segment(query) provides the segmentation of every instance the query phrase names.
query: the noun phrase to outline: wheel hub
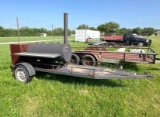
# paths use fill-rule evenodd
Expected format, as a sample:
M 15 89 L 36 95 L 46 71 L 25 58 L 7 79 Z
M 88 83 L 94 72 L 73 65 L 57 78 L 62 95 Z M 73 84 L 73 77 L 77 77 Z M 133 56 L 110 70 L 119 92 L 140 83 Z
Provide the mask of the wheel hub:
M 18 69 L 16 73 L 17 79 L 21 81 L 25 81 L 26 79 L 26 75 L 24 71 L 20 69 Z

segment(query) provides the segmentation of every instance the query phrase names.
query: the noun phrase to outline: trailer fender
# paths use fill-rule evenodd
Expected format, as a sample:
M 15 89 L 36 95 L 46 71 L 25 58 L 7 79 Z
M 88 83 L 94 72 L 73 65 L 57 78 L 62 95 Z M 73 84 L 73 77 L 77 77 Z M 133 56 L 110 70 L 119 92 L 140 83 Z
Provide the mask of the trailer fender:
M 35 71 L 35 70 L 32 65 L 28 63 L 23 62 L 21 63 L 16 64 L 13 68 L 15 69 L 18 65 L 22 65 L 23 66 L 28 70 L 29 76 L 34 76 L 36 74 Z
M 94 57 L 96 62 L 98 63 L 96 64 L 100 64 L 101 62 L 101 58 L 102 60 L 101 55 L 98 55 L 98 56 L 94 54 L 88 53 L 90 55 Z

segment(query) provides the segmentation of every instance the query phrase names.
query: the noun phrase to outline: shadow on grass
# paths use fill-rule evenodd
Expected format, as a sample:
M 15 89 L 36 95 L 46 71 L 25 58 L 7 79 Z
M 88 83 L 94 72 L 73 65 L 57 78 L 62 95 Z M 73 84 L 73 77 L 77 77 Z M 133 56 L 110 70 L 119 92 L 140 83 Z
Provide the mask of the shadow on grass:
M 123 66 L 124 70 L 129 70 L 138 71 L 138 67 L 137 67 L 136 63 L 124 63 Z
M 131 70 L 138 71 L 141 70 L 137 67 L 136 63 L 125 63 L 124 66 L 124 70 Z M 150 66 L 146 68 L 145 69 L 149 71 L 150 70 L 160 70 L 160 69 L 155 67 L 156 66 Z M 151 65 L 153 65 L 152 63 Z
M 63 83 L 74 84 L 82 84 L 82 85 L 86 84 L 90 86 L 102 86 L 117 87 L 123 87 L 126 86 L 120 83 L 122 82 L 118 79 L 93 79 L 83 78 L 76 76 L 78 77 L 70 76 L 62 75 L 52 74 L 40 72 L 37 72 L 36 78 L 39 79 L 50 80 L 59 81 Z M 124 70 L 127 70 L 125 69 L 129 70 L 138 71 L 138 68 L 135 63 L 127 63 L 123 64 L 124 66 Z M 117 69 L 116 67 L 118 66 L 111 66 L 112 69 L 112 67 L 116 69 Z
M 147 70 L 148 70 L 151 71 L 149 70 L 155 71 L 159 71 L 160 73 L 160 68 L 156 68 L 152 67 L 151 68 L 147 68 Z
M 130 62 L 126 63 L 117 64 L 113 63 L 102 63 L 101 65 L 102 67 L 106 67 L 112 69 L 116 69 L 116 70 L 120 68 L 122 66 L 124 67 L 122 68 L 126 71 L 129 70 L 138 71 L 138 67 L 137 67 L 136 63 L 128 63 Z
M 102 86 L 117 87 L 122 87 L 124 86 L 120 84 L 119 80 L 103 79 L 90 79 L 77 77 L 71 76 L 61 75 L 53 74 L 38 72 L 36 76 L 37 80 L 38 79 L 50 80 L 59 81 L 63 83 L 72 84 L 84 85 L 93 86 Z

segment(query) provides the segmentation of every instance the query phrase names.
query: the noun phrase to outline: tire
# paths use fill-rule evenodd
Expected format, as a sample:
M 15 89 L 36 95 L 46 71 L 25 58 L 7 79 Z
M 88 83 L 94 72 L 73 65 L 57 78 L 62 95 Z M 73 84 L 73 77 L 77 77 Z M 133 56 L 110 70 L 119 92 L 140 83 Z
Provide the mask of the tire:
M 110 44 L 109 42 L 108 47 L 115 47 L 115 45 L 111 43 Z
M 23 83 L 26 83 L 31 81 L 33 79 L 31 78 L 33 77 L 29 76 L 29 73 L 27 69 L 25 69 L 27 68 L 21 65 L 18 65 L 14 70 L 14 74 L 16 79 Z
M 108 43 L 107 43 L 102 46 L 104 47 L 108 47 Z
M 78 55 L 76 54 L 72 54 L 71 61 L 72 64 L 76 64 L 79 65 L 80 59 Z
M 140 47 L 144 46 L 144 43 L 143 42 L 139 42 L 137 45 Z
M 96 65 L 96 61 L 94 57 L 91 55 L 84 55 L 82 58 L 82 65 L 89 66 L 95 66 Z
M 129 45 L 129 40 L 128 41 L 127 39 L 126 44 Z

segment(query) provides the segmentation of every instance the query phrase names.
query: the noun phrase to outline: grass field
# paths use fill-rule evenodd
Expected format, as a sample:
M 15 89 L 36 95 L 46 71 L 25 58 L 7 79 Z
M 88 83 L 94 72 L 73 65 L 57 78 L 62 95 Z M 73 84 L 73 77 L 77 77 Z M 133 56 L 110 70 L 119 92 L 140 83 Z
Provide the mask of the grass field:
M 52 40 L 50 41 L 56 40 L 54 41 L 58 40 L 62 40 L 62 37 L 61 37 L 55 36 L 57 37 L 20 37 L 18 40 L 18 37 L 0 37 L 0 42 L 18 42 L 19 39 L 20 43 L 22 41 L 30 41 L 43 40 Z
M 37 74 L 30 83 L 24 84 L 14 79 L 11 73 L 10 66 L 11 65 L 9 45 L 0 45 L 0 97 L 0 117 L 69 117 L 132 117 L 160 117 L 160 64 L 126 64 L 124 69 L 135 72 L 141 73 L 148 72 L 156 76 L 156 79 L 129 79 L 123 80 L 123 85 L 119 85 L 119 80 L 98 80 L 86 79 L 75 77 L 42 73 Z M 45 38 L 33 37 L 21 37 L 20 40 L 23 41 L 33 41 L 41 39 L 46 40 L 54 40 L 54 42 L 63 42 L 62 37 L 49 37 Z M 150 37 L 153 42 L 151 47 L 157 52 L 160 53 L 160 37 Z M 13 42 L 17 41 L 17 38 L 4 38 L 0 37 L 0 42 Z M 73 46 L 83 46 L 84 43 L 73 42 L 73 38 L 69 36 L 69 43 Z M 159 54 L 158 57 L 160 58 Z

